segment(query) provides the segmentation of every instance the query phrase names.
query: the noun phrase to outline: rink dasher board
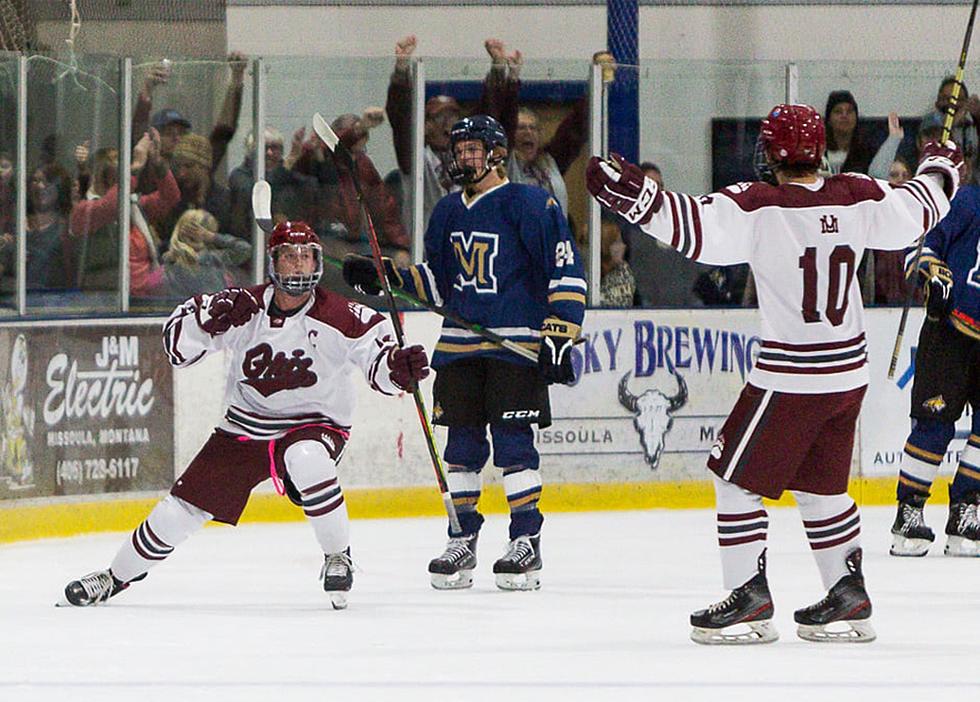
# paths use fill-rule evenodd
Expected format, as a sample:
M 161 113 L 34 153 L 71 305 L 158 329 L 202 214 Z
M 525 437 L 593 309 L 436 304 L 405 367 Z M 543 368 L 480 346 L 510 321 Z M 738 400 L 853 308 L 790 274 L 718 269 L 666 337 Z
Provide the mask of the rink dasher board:
M 551 388 L 553 425 L 535 432 L 546 486 L 542 506 L 553 511 L 709 507 L 714 497 L 704 464 L 718 431 L 750 372 L 759 346 L 757 310 L 591 310 L 582 328 L 585 341 L 574 349 L 577 385 Z M 378 517 L 438 514 L 441 509 L 411 396 L 384 397 L 370 391 L 365 383 L 357 383 L 359 395 L 351 441 L 340 469 L 352 517 Z M 886 374 L 900 309 L 866 310 L 871 383 L 865 400 L 852 465 L 852 493 L 864 504 L 889 504 L 909 423 L 908 414 L 914 346 L 923 317 L 921 310 L 912 311 L 896 378 L 888 382 Z M 0 500 L 0 542 L 132 526 L 144 513 L 154 498 L 122 492 L 113 495 Z M 226 359 L 220 353 L 191 368 L 173 372 L 174 438 L 173 476 L 178 475 L 203 443 L 221 416 Z M 244 519 L 274 521 L 302 518 L 301 514 L 260 485 Z M 428 312 L 405 313 L 406 339 L 433 348 L 442 320 Z M 492 468 L 492 457 L 483 477 L 488 486 L 481 508 L 491 512 L 506 510 L 498 470 Z M 969 417 L 964 417 L 940 473 L 950 475 L 967 434 Z M 643 398 L 661 414 L 654 422 L 629 408 L 630 398 Z M 431 411 L 431 375 L 421 388 Z M 35 325 L 0 325 L 0 335 L 9 332 Z M 164 321 L 141 319 L 136 326 L 159 325 Z M 5 358 L 0 357 L 0 378 L 7 377 Z M 437 427 L 437 442 L 444 443 L 446 430 Z M 91 322 L 125 327 L 126 321 Z

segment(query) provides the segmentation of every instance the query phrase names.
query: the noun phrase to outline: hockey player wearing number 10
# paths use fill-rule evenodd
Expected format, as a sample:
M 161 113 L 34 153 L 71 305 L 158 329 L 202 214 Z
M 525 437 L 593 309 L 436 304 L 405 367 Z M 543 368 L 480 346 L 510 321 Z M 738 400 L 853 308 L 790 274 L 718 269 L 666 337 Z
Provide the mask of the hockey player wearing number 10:
M 766 577 L 767 514 L 761 497 L 779 498 L 785 489 L 793 491 L 827 595 L 821 602 L 794 612 L 798 636 L 811 641 L 867 642 L 876 636 L 870 624 L 871 602 L 864 585 L 858 507 L 846 493 L 856 422 L 869 378 L 862 305 L 854 273 L 866 247 L 889 250 L 906 248 L 944 215 L 957 188 L 962 157 L 952 143 L 925 145 L 915 178 L 898 187 L 854 173 L 822 178 L 817 173 L 825 147 L 825 128 L 817 111 L 806 105 L 778 105 L 761 124 L 760 148 L 778 183 L 738 184 L 699 198 L 663 190 L 634 165 L 614 155 L 612 162 L 592 158 L 586 169 L 588 191 L 601 203 L 693 260 L 714 265 L 750 263 L 757 283 L 761 318 L 761 350 L 745 386 L 711 450 L 708 468 L 715 473 L 718 536 L 725 587 L 733 590 L 726 599 L 691 615 L 692 640 L 705 644 L 765 643 L 779 638 L 772 624 L 773 604 Z
M 398 349 L 391 324 L 384 316 L 317 286 L 323 270 L 322 250 L 316 233 L 304 222 L 282 222 L 271 231 L 268 247 L 268 269 L 272 283 L 247 289 L 235 288 L 195 296 L 176 308 L 164 326 L 164 345 L 171 363 L 178 368 L 190 367 L 211 353 L 223 350 L 230 362 L 225 387 L 225 417 L 168 494 L 125 541 L 108 569 L 94 572 L 66 585 L 66 602 L 76 606 L 98 605 L 146 576 L 149 569 L 166 559 L 176 547 L 209 520 L 236 525 L 253 488 L 271 476 L 278 490 L 302 508 L 325 555 L 319 578 L 335 609 L 344 609 L 352 581 L 347 510 L 336 472 L 350 433 L 355 393 L 352 370 L 360 370 L 373 390 L 388 395 L 397 395 L 428 374 L 426 354 L 421 346 Z
M 560 206 L 543 188 L 509 182 L 506 177 L 507 138 L 500 124 L 491 117 L 479 115 L 456 122 L 449 135 L 454 159 L 450 174 L 464 190 L 444 196 L 434 208 L 425 235 L 425 262 L 399 271 L 386 262 L 390 282 L 539 354 L 537 365 L 447 320 L 435 349 L 434 423 L 449 426 L 444 456 L 448 470 L 448 483 L 463 531 L 450 531 L 446 550 L 428 564 L 433 588 L 456 589 L 472 586 L 478 534 L 484 519 L 476 508 L 481 491 L 481 471 L 490 454 L 487 424 L 493 441 L 494 464 L 503 470 L 503 482 L 511 513 L 509 547 L 493 568 L 498 588 L 510 590 L 528 590 L 540 587 L 540 530 L 544 520 L 537 506 L 542 487 L 532 425 L 546 427 L 551 423 L 547 383 L 571 383 L 574 379 L 570 352 L 583 320 L 586 288 L 581 260 Z M 378 293 L 378 283 L 372 260 L 348 255 L 344 265 L 345 280 L 361 292 Z

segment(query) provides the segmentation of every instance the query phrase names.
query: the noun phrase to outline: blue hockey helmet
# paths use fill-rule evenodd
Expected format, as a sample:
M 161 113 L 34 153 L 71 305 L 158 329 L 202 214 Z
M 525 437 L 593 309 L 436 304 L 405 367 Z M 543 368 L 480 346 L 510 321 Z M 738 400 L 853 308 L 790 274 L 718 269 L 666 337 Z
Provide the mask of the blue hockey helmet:
M 450 132 L 450 142 L 453 158 L 449 174 L 454 183 L 463 185 L 476 183 L 481 180 L 497 165 L 505 159 L 508 146 L 507 136 L 501 124 L 495 118 L 485 115 L 475 115 L 460 120 L 454 124 Z M 456 144 L 467 141 L 480 141 L 484 146 L 486 154 L 486 163 L 482 172 L 478 173 L 472 166 L 465 166 L 456 162 Z

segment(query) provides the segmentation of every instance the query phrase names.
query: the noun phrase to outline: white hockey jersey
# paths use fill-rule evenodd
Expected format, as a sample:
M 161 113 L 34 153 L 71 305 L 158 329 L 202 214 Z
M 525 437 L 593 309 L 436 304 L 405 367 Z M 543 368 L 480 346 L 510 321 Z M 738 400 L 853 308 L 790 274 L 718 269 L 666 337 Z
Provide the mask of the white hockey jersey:
M 396 343 L 391 321 L 375 311 L 318 287 L 304 306 L 289 317 L 271 317 L 268 311 L 275 289 L 269 284 L 249 289 L 263 308 L 248 323 L 213 337 L 199 326 L 199 310 L 206 308 L 210 296 L 200 295 L 186 301 L 173 312 L 164 328 L 164 345 L 172 366 L 180 368 L 190 367 L 212 352 L 223 350 L 230 355 L 230 366 L 225 389 L 225 414 L 219 428 L 230 433 L 261 439 L 278 438 L 290 429 L 307 424 L 328 424 L 346 432 L 350 429 L 356 395 L 352 371 L 358 367 L 373 389 L 387 395 L 402 392 L 390 381 L 387 356 Z
M 824 393 L 842 391 L 866 385 L 869 380 L 863 309 L 856 271 L 866 248 L 890 250 L 903 249 L 939 222 L 950 206 L 936 176 L 923 174 L 897 187 L 859 174 L 841 174 L 809 184 L 788 183 L 777 187 L 762 182 L 736 184 L 713 194 L 698 197 L 664 191 L 663 206 L 642 229 L 695 261 L 715 265 L 749 263 L 755 276 L 761 320 L 761 348 L 748 381 L 761 388 L 798 393 Z

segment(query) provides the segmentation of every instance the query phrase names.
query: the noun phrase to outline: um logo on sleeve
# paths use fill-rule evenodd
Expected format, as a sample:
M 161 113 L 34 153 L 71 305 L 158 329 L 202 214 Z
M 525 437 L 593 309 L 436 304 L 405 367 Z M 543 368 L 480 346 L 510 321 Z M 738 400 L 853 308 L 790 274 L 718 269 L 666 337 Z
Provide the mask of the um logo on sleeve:
M 494 269 L 495 258 L 497 257 L 499 236 L 495 233 L 477 232 L 466 233 L 457 231 L 450 234 L 450 240 L 461 270 L 454 285 L 455 289 L 462 290 L 467 286 L 473 287 L 479 293 L 497 293 L 497 280 Z

